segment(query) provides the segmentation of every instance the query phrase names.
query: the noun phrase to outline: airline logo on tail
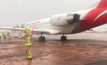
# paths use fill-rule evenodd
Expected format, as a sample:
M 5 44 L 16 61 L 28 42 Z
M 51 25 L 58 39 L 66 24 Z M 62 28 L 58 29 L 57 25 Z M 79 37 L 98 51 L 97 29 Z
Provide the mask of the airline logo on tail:
M 107 13 L 107 10 L 104 11 L 95 18 L 94 21 L 96 20 L 103 15 Z
M 84 18 L 84 20 L 89 20 L 86 22 L 82 22 L 80 26 L 79 31 L 83 31 L 97 26 L 107 23 L 107 0 L 101 0 L 96 8 L 91 10 L 91 11 L 87 13 L 87 14 Z

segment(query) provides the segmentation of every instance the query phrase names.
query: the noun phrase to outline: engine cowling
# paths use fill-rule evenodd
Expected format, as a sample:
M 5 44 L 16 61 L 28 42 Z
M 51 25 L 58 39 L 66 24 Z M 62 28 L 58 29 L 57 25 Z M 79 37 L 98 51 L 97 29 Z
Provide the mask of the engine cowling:
M 55 26 L 64 26 L 69 25 L 78 21 L 80 17 L 80 15 L 78 14 L 63 14 L 61 15 L 55 15 L 50 18 L 50 23 Z

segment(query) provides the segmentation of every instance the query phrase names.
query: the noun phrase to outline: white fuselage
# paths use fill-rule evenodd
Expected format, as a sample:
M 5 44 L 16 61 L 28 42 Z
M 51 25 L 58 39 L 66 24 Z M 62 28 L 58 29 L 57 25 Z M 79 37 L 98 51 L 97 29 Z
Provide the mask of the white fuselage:
M 55 26 L 50 23 L 50 21 L 51 17 L 49 18 L 44 19 L 31 22 L 26 23 L 25 26 L 26 27 L 30 27 L 32 29 L 37 29 L 45 31 L 43 30 L 48 31 L 49 31 L 50 34 L 71 34 L 75 27 L 77 26 L 78 22 L 68 25 L 62 26 Z M 81 15 L 80 18 L 80 20 L 84 20 L 83 19 L 90 10 L 89 8 L 89 10 L 85 10 L 74 12 L 67 13 L 63 14 L 54 15 L 55 17 L 59 17 L 66 14 L 73 14 L 77 13 Z M 52 17 L 53 17 L 53 16 L 52 15 Z M 57 22 L 56 23 L 57 25 Z

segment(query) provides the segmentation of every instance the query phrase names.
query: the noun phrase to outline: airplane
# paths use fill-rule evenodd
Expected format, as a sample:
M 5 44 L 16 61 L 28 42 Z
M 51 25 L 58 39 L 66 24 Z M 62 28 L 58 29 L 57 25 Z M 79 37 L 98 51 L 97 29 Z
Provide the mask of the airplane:
M 62 34 L 61 39 L 62 40 L 67 40 L 67 38 L 65 34 L 71 34 L 78 33 L 83 31 L 88 30 L 90 29 L 104 24 L 107 23 L 107 0 L 101 0 L 99 1 L 94 4 L 90 6 L 86 9 L 74 12 L 65 13 L 61 14 L 54 15 L 48 18 L 34 21 L 33 22 L 29 22 L 24 25 L 24 28 L 16 28 L 0 27 L 0 29 L 12 30 L 15 31 L 13 30 L 18 30 L 25 31 L 26 29 L 26 27 L 30 27 L 33 34 L 41 34 L 41 36 L 39 38 L 40 41 L 45 41 L 45 36 L 42 35 L 44 34 L 55 35 Z

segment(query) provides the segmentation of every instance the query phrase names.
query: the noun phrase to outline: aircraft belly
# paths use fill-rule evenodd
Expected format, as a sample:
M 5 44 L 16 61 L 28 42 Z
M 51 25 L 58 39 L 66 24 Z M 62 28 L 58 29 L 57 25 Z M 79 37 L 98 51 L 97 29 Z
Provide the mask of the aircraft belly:
M 79 27 L 82 21 L 77 21 L 79 22 L 76 22 L 66 27 L 61 28 L 61 30 L 60 31 L 65 34 L 69 34 L 78 33 L 79 31 Z
M 77 32 L 78 32 L 79 27 L 78 26 L 80 25 L 81 21 L 77 21 L 79 22 L 76 22 L 67 26 L 65 26 L 57 27 L 50 24 L 46 24 L 40 25 L 31 26 L 30 25 L 31 29 L 36 29 L 42 31 L 46 31 L 51 32 L 48 34 L 71 34 Z
M 51 26 L 53 25 L 49 25 L 41 26 L 48 31 L 50 31 L 50 33 L 54 33 L 53 34 L 55 33 L 60 34 L 72 34 L 70 33 L 74 31 L 74 27 L 75 29 L 77 25 L 80 25 L 77 23 L 81 22 L 79 21 L 77 22 L 76 22 L 70 25 L 61 27 Z M 58 31 L 58 33 L 56 32 L 54 31 Z

